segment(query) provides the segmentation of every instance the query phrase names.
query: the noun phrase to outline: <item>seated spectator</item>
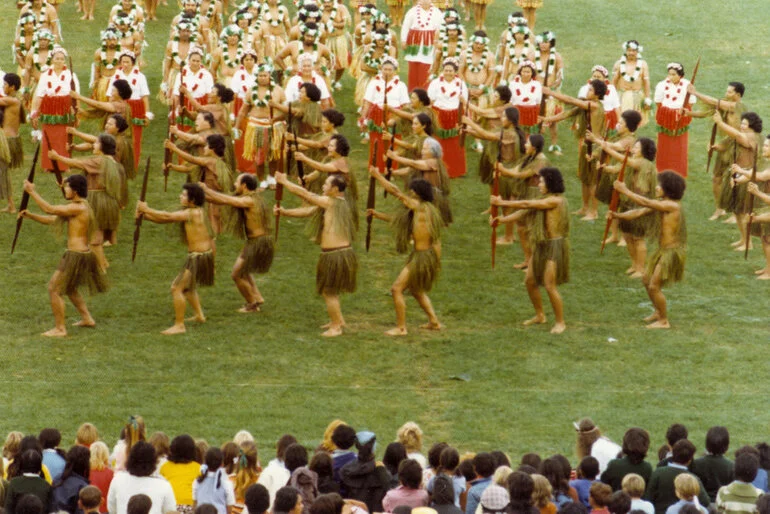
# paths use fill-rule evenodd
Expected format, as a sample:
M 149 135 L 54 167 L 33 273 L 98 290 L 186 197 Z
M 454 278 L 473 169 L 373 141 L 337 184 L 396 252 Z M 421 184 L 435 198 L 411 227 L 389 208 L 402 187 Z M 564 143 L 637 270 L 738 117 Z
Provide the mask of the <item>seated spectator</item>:
M 540 468 L 542 461 L 541 457 L 536 453 L 527 453 L 522 456 L 520 463 L 522 465 L 526 465 L 530 466 L 536 470 Z
M 427 488 L 428 484 L 432 478 L 436 476 L 440 465 L 440 458 L 442 451 L 450 445 L 444 442 L 440 442 L 433 445 L 428 452 L 428 468 L 424 467 L 423 476 L 423 487 Z
M 557 510 L 556 506 L 552 501 L 552 488 L 550 482 L 543 476 L 539 474 L 532 474 L 531 476 L 534 484 L 533 495 L 533 505 L 539 510 L 540 514 L 556 514 Z
M 570 501 L 563 506 L 559 509 L 558 514 L 588 514 L 588 510 L 582 503 L 574 501 Z
M 148 495 L 142 494 L 136 494 L 129 499 L 127 507 L 127 514 L 150 514 L 152 507 L 152 501 Z
M 502 451 L 498 450 L 495 450 L 489 453 L 493 458 L 495 469 L 500 468 L 498 467 L 504 466 L 511 467 L 511 462 L 508 456 Z
M 383 456 L 382 463 L 391 475 L 391 483 L 389 484 L 389 488 L 394 488 L 398 486 L 399 482 L 398 475 L 398 471 L 400 463 L 407 458 L 407 453 L 404 446 L 398 442 L 393 442 L 388 445 Z
M 375 455 L 376 436 L 373 432 L 363 431 L 356 434 L 356 446 L 358 453 L 356 460 L 346 463 L 340 471 L 341 487 L 346 493 L 344 497 L 365 503 L 370 513 L 383 512 L 382 501 L 388 489 L 390 478 L 388 471 L 382 466 L 376 464 Z
M 424 470 L 428 466 L 428 462 L 426 458 L 422 453 L 423 432 L 416 423 L 410 421 L 399 427 L 397 434 L 397 439 L 404 447 L 407 453 L 407 458 L 416 460 Z
M 95 442 L 99 440 L 99 436 L 97 428 L 92 424 L 87 422 L 80 425 L 76 433 L 76 439 L 75 444 L 81 445 L 86 447 L 90 449 L 90 446 Z
M 311 471 L 307 466 L 301 466 L 293 470 L 288 486 L 292 486 L 299 491 L 303 501 L 303 507 L 302 514 L 308 514 L 311 505 L 319 495 L 319 491 L 317 485 L 318 478 L 315 472 Z M 307 455 L 305 452 L 305 461 L 307 461 Z
M 770 514 L 770 495 L 766 494 L 762 494 L 757 501 L 757 510 L 758 514 Z
M 474 467 L 473 460 L 476 454 L 469 452 L 467 452 L 460 456 L 460 463 L 458 466 L 456 473 L 465 479 L 465 489 L 460 496 L 460 506 L 461 510 L 465 511 L 467 504 L 467 496 L 471 487 L 471 482 L 475 480 L 477 477 Z
M 491 483 L 483 492 L 480 499 L 478 508 L 476 512 L 478 514 L 501 514 L 507 511 L 507 508 L 510 503 L 510 497 L 508 491 L 503 487 Z
M 281 488 L 277 491 L 272 511 L 272 514 L 301 514 L 303 509 L 303 500 L 298 490 L 290 486 L 286 486 Z
M 610 514 L 628 514 L 631 510 L 631 497 L 626 493 L 622 491 L 617 491 L 612 494 L 606 508 Z
M 195 462 L 201 465 L 205 462 L 205 456 L 210 447 L 209 443 L 204 439 L 194 439 L 195 449 Z
M 394 489 L 388 491 L 382 501 L 383 507 L 385 512 L 392 512 L 395 507 L 405 505 L 413 508 L 428 506 L 429 502 L 429 496 L 427 491 L 420 488 L 422 477 L 422 468 L 416 460 L 412 459 L 405 459 L 400 463 L 398 473 L 400 485 Z
M 233 442 L 240 447 L 243 447 L 247 443 L 256 444 L 253 435 L 249 431 L 245 430 L 239 430 L 233 438 Z
M 110 486 L 107 501 L 108 511 L 112 514 L 128 514 L 128 508 L 129 500 L 136 494 L 146 494 L 151 500 L 152 506 L 149 514 L 165 514 L 176 509 L 177 504 L 172 487 L 167 480 L 159 476 L 154 476 L 156 458 L 154 448 L 148 443 L 144 441 L 139 441 L 132 446 L 126 464 L 126 471 L 116 473 Z
M 286 449 L 293 444 L 297 443 L 296 438 L 289 434 L 285 434 L 276 442 L 276 458 L 271 460 L 261 473 L 257 482 L 266 488 L 270 496 L 270 505 L 272 506 L 277 491 L 288 483 L 291 474 L 286 468 L 284 461 Z
M 330 454 L 324 451 L 317 451 L 311 459 L 308 467 L 311 471 L 315 472 L 318 478 L 318 490 L 321 495 L 332 493 L 339 493 L 339 485 L 333 479 L 333 462 Z
M 677 502 L 678 498 L 675 487 L 675 480 L 679 475 L 688 473 L 688 467 L 696 451 L 695 447 L 689 440 L 685 439 L 675 443 L 672 452 L 672 460 L 668 465 L 656 468 L 652 474 L 644 498 L 654 505 L 656 514 L 663 514 L 667 512 L 668 507 Z M 710 501 L 705 489 L 701 487 L 699 479 L 695 477 L 699 485 L 698 499 L 701 505 L 707 507 Z
M 759 443 L 754 447 L 757 451 L 757 455 L 759 460 L 759 469 L 753 485 L 761 489 L 766 493 L 770 490 L 770 480 L 768 477 L 768 471 L 770 468 L 770 446 L 766 443 Z
M 649 502 L 642 499 L 644 494 L 646 485 L 645 481 L 641 476 L 633 473 L 627 475 L 623 478 L 622 485 L 622 491 L 629 495 L 631 499 L 631 510 L 638 510 L 643 512 L 646 514 L 654 514 L 654 506 Z
M 448 445 L 441 453 L 439 460 L 439 466 L 437 470 L 437 475 L 444 475 L 452 479 L 454 490 L 454 503 L 460 509 L 460 495 L 465 491 L 466 485 L 466 481 L 465 477 L 459 474 L 457 469 L 459 465 L 460 457 L 458 451 L 454 448 Z M 433 494 L 433 486 L 436 476 L 427 484 L 427 489 L 429 493 Z
M 170 446 L 170 454 L 168 460 L 160 469 L 160 475 L 166 479 L 172 486 L 177 503 L 177 510 L 182 514 L 191 512 L 193 508 L 193 483 L 200 474 L 201 465 L 196 460 L 196 445 L 194 440 L 189 434 L 182 434 L 173 439 Z
M 595 457 L 588 456 L 583 458 L 577 468 L 577 478 L 569 481 L 569 485 L 577 491 L 579 501 L 587 507 L 591 507 L 589 500 L 591 486 L 597 481 L 596 478 L 599 473 L 599 464 Z
M 609 511 L 607 507 L 610 501 L 612 494 L 612 489 L 606 484 L 599 482 L 595 482 L 590 486 L 589 493 L 589 503 L 591 510 L 591 514 L 609 514 Z
M 534 481 L 532 477 L 522 472 L 516 471 L 511 474 L 508 479 L 507 487 L 510 499 L 509 514 L 538 514 L 538 510 L 533 504 Z
M 138 415 L 132 415 L 121 432 L 120 440 L 116 444 L 110 457 L 111 466 L 114 471 L 122 471 L 126 469 L 126 460 L 131 451 L 133 445 L 140 441 L 146 441 L 146 429 L 144 421 L 142 417 Z
M 90 465 L 90 450 L 83 446 L 75 445 L 67 452 L 65 468 L 59 479 L 55 481 L 51 493 L 51 507 L 52 512 L 59 512 L 64 511 L 70 514 L 75 514 L 77 509 L 80 490 L 89 485 Z
M 18 457 L 28 450 L 34 450 L 42 456 L 43 450 L 36 436 L 32 435 L 22 437 L 17 455 Z M 7 469 L 6 477 L 8 480 L 21 475 L 19 459 L 14 458 L 10 463 Z M 42 476 L 50 486 L 53 482 L 49 471 L 45 464 L 41 464 L 41 468 Z
M 483 493 L 488 486 L 492 484 L 492 476 L 495 470 L 495 463 L 492 456 L 488 453 L 482 452 L 477 454 L 473 459 L 473 467 L 476 477 L 472 482 L 467 494 L 465 514 L 475 514 L 479 502 Z
M 660 454 L 663 449 L 662 447 L 659 451 L 659 461 L 657 467 L 667 466 L 672 460 L 673 454 L 673 446 L 680 440 L 688 439 L 688 430 L 683 424 L 676 423 L 669 426 L 666 433 L 667 447 L 667 451 L 662 458 Z
M 99 514 L 100 505 L 102 504 L 104 499 L 100 490 L 96 487 L 92 485 L 88 485 L 80 490 L 78 494 L 78 511 L 82 514 Z
M 674 483 L 676 497 L 680 500 L 667 508 L 666 514 L 679 514 L 683 508 L 690 505 L 694 506 L 700 510 L 702 514 L 708 514 L 707 509 L 701 506 L 698 501 L 698 496 L 701 491 L 701 485 L 696 476 L 690 473 L 683 473 L 676 476 Z
M 738 451 L 734 466 L 735 481 L 719 489 L 716 499 L 716 509 L 721 514 L 751 514 L 756 512 L 756 503 L 762 491 L 751 484 L 756 477 L 759 466 L 758 457 L 749 451 Z
M 236 463 L 233 476 L 228 478 L 232 486 L 235 502 L 231 509 L 233 514 L 239 514 L 243 509 L 243 504 L 246 490 L 252 485 L 258 482 L 260 476 L 260 472 L 257 448 L 256 444 L 252 441 L 245 440 L 240 445 L 236 459 Z M 222 460 L 224 464 L 224 454 L 222 454 Z M 228 473 L 225 468 L 224 473 Z
M 249 514 L 265 514 L 270 507 L 270 494 L 266 487 L 260 484 L 254 484 L 247 489 L 244 498 L 245 507 Z
M 331 493 L 329 494 L 323 494 L 317 497 L 316 499 L 310 507 L 309 512 L 311 514 L 342 514 L 343 510 L 346 506 L 345 502 L 339 494 L 335 493 Z M 328 455 L 326 452 L 318 452 L 318 454 Z
M 204 460 L 204 464 L 200 467 L 201 472 L 192 485 L 193 506 L 197 507 L 203 504 L 208 504 L 214 507 L 216 514 L 231 514 L 232 508 L 236 502 L 235 494 L 232 483 L 228 478 L 222 464 L 222 451 L 215 447 L 207 450 Z
M 454 483 L 451 477 L 443 474 L 439 474 L 433 478 L 433 491 L 431 496 L 432 500 L 430 506 L 438 514 L 464 514 L 462 510 L 455 504 L 455 492 Z M 418 510 L 422 513 L 422 509 L 414 509 L 412 511 Z
M 610 460 L 615 459 L 621 451 L 621 447 L 603 435 L 599 429 L 590 418 L 584 418 L 574 424 L 577 434 L 577 440 L 576 449 L 577 455 L 580 460 L 589 455 L 595 457 L 599 463 L 599 470 L 601 474 L 606 468 Z
M 549 482 L 553 490 L 554 502 L 559 510 L 565 504 L 572 501 L 580 501 L 574 498 L 569 494 L 570 488 L 569 482 L 564 477 L 565 472 L 560 460 L 554 457 L 550 457 L 542 461 L 539 471 Z
M 332 440 L 337 448 L 332 454 L 333 462 L 333 472 L 334 479 L 340 486 L 344 497 L 346 492 L 340 476 L 340 470 L 347 464 L 356 460 L 356 455 L 351 449 L 356 443 L 356 433 L 354 429 L 348 425 L 344 424 L 338 426 L 334 431 L 332 435 Z
M 42 464 L 48 468 L 52 482 L 57 481 L 61 476 L 64 470 L 65 464 L 65 453 L 62 449 L 58 448 L 61 442 L 61 433 L 56 428 L 45 428 L 39 433 L 38 440 L 42 448 Z
M 36 450 L 30 449 L 21 453 L 20 457 L 16 457 L 19 473 L 9 481 L 5 499 L 5 514 L 16 514 L 16 506 L 20 499 L 25 495 L 34 495 L 39 499 L 43 506 L 43 512 L 49 512 L 50 498 L 50 493 L 51 487 L 42 476 L 42 454 Z
M 44 506 L 40 499 L 35 494 L 24 494 L 18 501 L 16 505 L 16 514 L 45 514 L 44 510 Z
M 156 453 L 156 474 L 158 474 L 161 467 L 167 462 L 170 451 L 170 438 L 163 432 L 158 431 L 153 433 L 148 440 L 148 441 L 153 447 Z
M 100 441 L 96 441 L 90 445 L 89 451 L 90 453 L 90 463 L 89 480 L 90 484 L 97 487 L 101 493 L 101 503 L 99 507 L 99 512 L 103 513 L 107 513 L 106 500 L 110 484 L 113 478 L 113 472 L 108 466 L 109 454 L 109 450 L 106 444 Z
M 323 440 L 319 446 L 316 450 L 318 452 L 325 452 L 331 454 L 334 450 L 338 449 L 334 443 L 332 439 L 333 434 L 337 427 L 343 425 L 347 425 L 344 421 L 339 419 L 335 419 L 327 425 L 327 427 L 324 432 Z
M 20 451 L 21 442 L 24 436 L 21 432 L 13 431 L 8 433 L 2 449 L 3 461 L 3 479 L 9 479 L 8 474 L 8 470 L 9 466 Z
M 507 487 L 507 481 L 508 477 L 513 471 L 510 467 L 506 466 L 499 466 L 495 471 L 492 477 L 492 482 L 497 485 L 504 487 Z
M 649 481 L 650 476 L 652 472 L 652 466 L 644 460 L 648 452 L 650 440 L 649 435 L 646 430 L 639 428 L 630 428 L 624 435 L 622 447 L 622 457 L 611 460 L 608 464 L 607 468 L 601 475 L 601 481 L 611 486 L 614 492 L 620 490 L 622 486 L 622 481 L 625 476 L 630 473 L 634 473 L 639 475 L 644 479 L 645 483 Z
M 711 501 L 715 501 L 719 488 L 732 482 L 734 478 L 733 462 L 724 457 L 729 447 L 729 432 L 724 426 L 714 426 L 708 430 L 705 443 L 707 454 L 693 461 L 691 470 L 701 481 Z

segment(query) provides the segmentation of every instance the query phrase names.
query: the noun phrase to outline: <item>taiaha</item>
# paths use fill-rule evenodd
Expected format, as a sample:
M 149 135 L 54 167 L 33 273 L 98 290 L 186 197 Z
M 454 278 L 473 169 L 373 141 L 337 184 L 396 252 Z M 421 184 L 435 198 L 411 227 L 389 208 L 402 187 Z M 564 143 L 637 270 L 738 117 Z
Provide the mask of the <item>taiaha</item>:
M 459 145 L 462 150 L 465 146 L 466 130 L 466 123 L 461 123 L 459 133 Z M 458 105 L 458 118 L 460 122 L 461 122 L 465 114 L 464 109 L 464 104 L 462 96 L 462 84 L 460 90 L 461 92 Z
M 710 171 L 710 167 L 714 150 L 714 146 L 716 141 L 716 137 L 718 128 L 716 121 L 713 125 L 711 134 L 710 139 L 706 171 L 707 173 Z M 716 112 L 719 112 L 720 102 L 717 98 Z
M 752 219 L 754 207 L 754 194 L 748 193 L 749 196 L 748 201 L 748 212 L 749 214 L 746 227 L 746 241 L 744 253 L 744 259 L 747 260 L 751 239 L 751 233 Z M 760 147 L 758 143 L 754 155 L 754 159 L 750 183 L 756 183 L 757 166 L 758 156 L 760 149 Z
M 275 232 L 274 239 L 277 243 L 279 233 L 280 213 L 280 208 L 283 195 L 283 184 L 277 182 L 275 190 L 275 206 L 279 208 L 275 215 Z M 278 169 L 288 174 L 288 170 L 284 170 L 284 164 L 288 163 L 288 159 L 284 162 L 285 138 L 285 132 L 281 139 L 280 154 L 278 166 Z
M 293 119 L 292 104 L 289 103 L 288 117 L 287 124 L 287 129 L 290 130 L 293 136 L 295 144 L 295 150 L 291 150 L 291 142 L 288 143 L 287 158 L 289 165 L 294 158 L 294 153 L 299 152 L 296 129 L 293 125 Z M 304 163 L 295 160 L 297 168 L 297 172 L 301 185 L 305 188 L 304 173 Z
M 693 70 L 692 78 L 690 79 L 690 84 L 694 85 L 699 67 L 701 59 L 700 55 Z M 685 110 L 689 104 L 690 92 L 688 91 L 685 95 L 681 110 L 680 112 Z M 678 112 L 676 118 L 677 121 L 674 132 L 675 133 L 679 130 L 679 126 L 682 120 L 683 116 Z
M 547 95 L 541 94 L 541 100 L 539 110 L 539 116 L 541 119 L 545 117 L 546 109 Z M 542 85 L 548 87 L 549 71 L 549 62 L 546 62 L 544 79 Z M 543 121 L 541 120 L 538 124 L 537 129 L 537 133 L 540 134 L 542 133 Z
M 498 223 L 497 219 L 498 213 L 498 206 L 494 205 L 490 205 L 490 212 L 493 219 L 491 238 L 491 264 L 493 269 L 495 268 L 497 239 L 497 229 Z M 493 173 L 493 177 L 492 196 L 499 196 L 499 178 L 500 172 L 497 166 L 502 163 L 502 149 L 504 132 L 504 128 L 501 128 L 500 137 L 497 145 L 498 147 L 498 154 L 495 169 Z
M 367 201 L 367 209 L 375 209 L 376 178 L 370 177 Z M 371 231 L 373 216 L 373 214 L 367 214 L 367 230 L 365 242 L 366 251 L 369 251 L 371 240 Z M 371 165 L 376 167 L 376 156 L 378 149 L 378 141 L 375 140 L 371 160 Z
M 51 159 L 51 161 L 57 184 L 62 191 L 63 196 L 64 195 L 63 186 L 63 180 L 62 173 L 59 167 L 58 161 Z M 44 139 L 45 137 L 46 144 L 50 151 L 52 147 L 47 133 L 43 130 Z
M 618 209 L 619 201 L 619 192 L 613 188 L 609 205 L 609 212 L 616 213 Z M 613 219 L 608 217 L 606 223 L 601 245 L 600 255 L 602 255 Z M 624 158 L 617 180 L 622 182 L 624 179 L 626 166 L 631 149 L 630 148 L 626 150 Z
M 131 261 L 134 262 L 136 255 L 137 247 L 140 236 L 140 232 L 143 219 L 143 213 L 140 214 L 135 221 L 135 226 L 136 226 L 133 237 L 133 244 Z M 149 173 L 151 161 L 151 157 L 147 157 L 146 166 L 139 201 L 144 202 L 146 199 Z
M 38 142 L 33 159 L 31 168 L 27 178 L 30 183 L 34 183 L 35 170 L 39 155 L 41 146 Z M 20 216 L 17 220 L 16 229 L 12 243 L 11 254 L 14 252 L 22 224 L 24 218 Z M 30 197 L 29 193 L 25 191 L 22 195 L 21 201 L 18 209 L 19 213 L 27 209 Z
M 70 87 L 71 91 L 76 91 L 74 76 L 74 70 L 72 66 L 72 59 L 71 55 L 68 55 L 69 62 L 70 76 L 71 74 Z M 75 117 L 75 122 L 74 120 L 73 126 L 77 126 L 77 120 L 79 107 L 78 104 L 78 100 L 72 97 L 71 102 L 72 110 Z M 67 141 L 69 145 L 72 145 L 74 137 L 74 134 L 67 134 Z
M 382 127 L 383 133 L 388 130 L 388 107 L 387 86 L 387 82 L 385 82 L 383 115 L 383 123 Z M 386 177 L 389 182 L 392 177 L 392 158 L 387 157 L 385 162 L 386 170 Z M 394 148 L 395 126 L 394 124 L 391 131 L 391 140 L 388 149 L 391 152 Z M 387 188 L 383 192 L 383 197 L 387 198 Z
M 164 185 L 164 192 L 167 192 L 168 179 L 170 170 L 169 169 L 171 162 L 173 154 L 171 148 L 165 148 L 164 155 L 163 165 Z M 171 130 L 172 122 L 173 110 L 170 110 L 167 122 L 167 130 L 166 139 L 170 140 L 172 139 Z

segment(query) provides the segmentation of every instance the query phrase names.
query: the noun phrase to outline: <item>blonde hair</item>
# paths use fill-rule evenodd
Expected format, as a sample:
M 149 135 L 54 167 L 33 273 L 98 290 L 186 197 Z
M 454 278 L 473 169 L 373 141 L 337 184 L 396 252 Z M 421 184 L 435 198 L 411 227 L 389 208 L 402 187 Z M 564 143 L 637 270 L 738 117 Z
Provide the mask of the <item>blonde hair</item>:
M 499 466 L 495 471 L 493 475 L 492 480 L 494 484 L 499 485 L 507 489 L 507 479 L 513 472 L 512 468 L 508 466 Z
M 422 448 L 423 437 L 423 433 L 419 426 L 415 422 L 409 421 L 400 427 L 397 432 L 397 439 L 405 448 L 408 453 L 420 452 Z
M 247 442 L 254 443 L 254 439 L 251 433 L 245 430 L 241 430 L 236 433 L 232 441 L 240 447 L 242 445 Z
M 532 496 L 532 501 L 534 505 L 540 509 L 547 506 L 551 502 L 552 494 L 552 487 L 547 478 L 539 474 L 532 474 L 531 477 L 534 482 L 534 486 Z
M 685 500 L 690 501 L 700 493 L 700 486 L 697 478 L 693 475 L 689 473 L 682 473 L 675 478 L 674 483 L 676 495 L 679 498 Z
M 641 498 L 645 491 L 646 485 L 643 477 L 634 473 L 628 473 L 622 480 L 622 490 L 633 498 Z
M 138 415 L 132 415 L 125 427 L 125 433 L 126 453 L 127 457 L 130 453 L 131 449 L 137 442 L 146 440 L 146 430 L 144 421 L 142 417 Z
M 170 440 L 167 434 L 163 432 L 159 431 L 153 433 L 150 438 L 148 442 L 152 445 L 155 450 L 157 459 L 165 456 L 166 458 L 170 453 Z
M 9 432 L 4 443 L 2 453 L 5 458 L 11 461 L 16 455 L 19 452 L 21 440 L 23 439 L 23 433 L 17 431 Z
M 79 444 L 83 446 L 89 447 L 99 439 L 98 429 L 93 424 L 86 422 L 81 425 L 78 429 L 76 435 L 76 444 Z
M 96 441 L 90 445 L 90 469 L 99 471 L 104 469 L 108 466 L 109 452 L 108 446 L 103 441 Z
M 240 501 L 244 498 L 247 489 L 258 480 L 261 470 L 258 465 L 258 456 L 257 447 L 254 443 L 247 442 L 241 445 L 234 482 L 234 489 L 236 500 Z
M 342 420 L 336 419 L 329 423 L 324 432 L 323 440 L 320 446 L 324 451 L 331 452 L 337 449 L 337 447 L 332 440 L 332 436 L 337 427 L 347 424 Z

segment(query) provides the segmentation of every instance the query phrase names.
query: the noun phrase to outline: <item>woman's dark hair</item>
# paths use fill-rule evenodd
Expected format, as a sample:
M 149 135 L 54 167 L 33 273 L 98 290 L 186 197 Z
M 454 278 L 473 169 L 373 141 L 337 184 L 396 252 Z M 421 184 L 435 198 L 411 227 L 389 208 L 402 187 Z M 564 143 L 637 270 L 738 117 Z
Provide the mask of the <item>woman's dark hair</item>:
M 222 445 L 221 449 L 223 456 L 223 462 L 225 470 L 229 475 L 235 473 L 237 468 L 237 461 L 240 449 L 237 444 L 232 441 L 228 441 Z
M 114 120 L 118 133 L 122 133 L 129 127 L 128 123 L 123 115 L 115 113 L 108 116 Z
M 416 88 L 412 90 L 412 93 L 416 95 L 420 102 L 425 106 L 429 106 L 431 103 L 430 99 L 426 90 L 421 88 Z
M 472 459 L 466 459 L 461 461 L 457 469 L 457 475 L 465 477 L 467 483 L 468 483 L 476 479 L 476 472 L 473 461 Z
M 355 444 L 356 440 L 356 433 L 354 428 L 345 424 L 341 424 L 334 429 L 331 438 L 333 443 L 341 450 L 347 450 Z
M 102 154 L 110 156 L 115 156 L 116 152 L 116 148 L 117 144 L 115 138 L 111 135 L 106 133 L 102 133 L 98 136 L 98 140 L 100 144 Z
M 231 89 L 224 85 L 219 83 L 214 84 L 214 89 L 216 89 L 217 94 L 222 104 L 227 104 L 233 101 L 234 97 L 234 93 Z
M 221 482 L 221 474 L 219 472 L 223 462 L 223 453 L 219 448 L 211 447 L 206 452 L 204 460 L 205 467 L 201 466 L 201 473 L 197 479 L 198 483 L 202 482 L 206 477 L 209 471 L 217 473 L 216 479 L 217 477 L 216 489 L 219 489 Z
M 631 463 L 636 465 L 643 462 L 649 449 L 650 438 L 648 432 L 642 428 L 632 427 L 626 431 L 623 440 L 622 447 L 622 451 L 628 458 Z M 644 145 L 642 151 L 644 156 Z
M 765 470 L 770 469 L 770 445 L 764 442 L 757 443 L 755 446 L 758 451 L 759 455 L 760 467 Z
M 495 450 L 489 453 L 493 459 L 495 471 L 498 467 L 505 466 L 511 467 L 510 460 L 506 454 L 502 451 L 498 450 Z
M 459 452 L 454 447 L 448 446 L 442 450 L 439 460 L 439 472 L 441 473 L 454 474 L 459 466 Z
M 139 441 L 133 445 L 128 456 L 126 464 L 126 470 L 132 475 L 140 477 L 149 477 L 154 473 L 156 466 L 156 456 L 155 451 L 152 445 L 144 441 Z M 185 186 L 190 185 L 198 185 L 196 184 L 185 184 Z
M 421 179 L 413 179 L 409 184 L 409 188 L 415 192 L 422 201 L 430 203 L 434 202 L 434 194 L 432 185 L 427 180 Z
M 397 471 L 399 480 L 405 487 L 412 489 L 419 489 L 422 481 L 422 469 L 419 463 L 413 459 L 403 459 L 400 463 Z
M 686 183 L 682 177 L 675 172 L 670 170 L 665 170 L 658 175 L 658 182 L 666 197 L 673 200 L 681 200 L 684 194 L 686 187 Z
M 754 112 L 747 112 L 742 114 L 741 120 L 747 120 L 749 125 L 750 129 L 757 133 L 761 133 L 763 128 L 763 124 L 762 120 L 760 116 Z
M 404 445 L 398 442 L 391 442 L 386 448 L 383 458 L 383 464 L 390 474 L 395 477 L 398 473 L 400 463 L 408 457 Z
M 432 502 L 436 505 L 448 505 L 453 504 L 455 495 L 453 481 L 451 478 L 445 475 L 440 474 L 435 476 L 433 483 Z
M 714 426 L 708 430 L 705 443 L 706 449 L 711 455 L 722 455 L 726 453 L 729 447 L 730 438 L 729 437 L 729 433 L 726 427 L 722 426 Z M 743 120 L 747 115 L 752 113 L 745 113 L 742 117 Z
M 183 464 L 191 462 L 195 460 L 196 452 L 196 447 L 194 439 L 189 434 L 182 434 L 172 439 L 170 447 L 170 452 L 168 459 L 170 462 Z M 188 188 L 188 199 L 192 200 L 191 196 L 191 192 Z
M 309 514 L 341 514 L 344 507 L 345 503 L 341 496 L 336 493 L 321 494 L 314 500 L 309 509 Z
M 522 130 L 519 125 L 519 111 L 514 107 L 507 107 L 504 111 L 505 116 L 508 121 L 513 124 L 513 126 L 518 136 L 520 153 L 524 154 L 525 147 L 526 136 Z
M 295 469 L 308 465 L 308 453 L 306 448 L 302 445 L 298 443 L 294 443 L 286 449 L 284 461 L 286 468 L 290 473 L 293 473 Z
M 319 482 L 322 477 L 333 477 L 333 461 L 331 456 L 327 452 L 319 451 L 314 454 L 310 461 L 308 468 L 319 476 Z
M 61 483 L 74 474 L 78 475 L 88 481 L 90 473 L 90 450 L 84 446 L 76 445 L 69 449 L 66 455 L 65 467 L 59 480 L 59 483 Z
M 637 130 L 642 118 L 640 113 L 634 110 L 625 110 L 621 115 L 629 131 L 633 133 Z
M 218 134 L 212 134 L 207 136 L 206 141 L 209 148 L 219 157 L 224 157 L 226 147 L 226 143 L 224 137 Z M 172 443 L 172 452 L 173 450 L 173 441 Z
M 83 199 L 87 198 L 87 194 L 88 190 L 87 185 L 87 180 L 85 176 L 81 175 L 72 175 L 64 179 L 69 185 L 72 190 L 81 198 Z M 9 467 L 9 475 L 10 473 L 10 469 L 13 465 L 12 463 Z
M 509 103 L 512 97 L 512 92 L 507 85 L 501 85 L 494 88 L 500 98 L 504 103 Z
M 131 98 L 132 92 L 131 86 L 129 84 L 125 79 L 120 79 L 113 82 L 113 86 L 117 90 L 119 97 L 123 100 L 127 100 Z
M 459 68 L 458 64 L 452 61 L 445 60 L 441 65 L 441 67 L 442 71 L 445 67 L 450 66 L 454 69 L 455 73 L 456 72 L 460 69 Z
M 344 114 L 334 109 L 327 109 L 322 111 L 322 115 L 335 127 L 339 127 L 343 125 L 345 120 Z
M 433 132 L 432 121 L 429 115 L 425 113 L 419 113 L 415 116 L 418 121 L 423 127 L 426 134 L 432 136 Z
M 541 457 L 536 453 L 528 453 L 523 455 L 520 462 L 521 465 L 527 465 L 533 467 L 536 471 L 540 468 L 542 461 Z M 530 135 L 530 141 L 532 144 L 532 139 L 533 135 Z
M 334 134 L 330 139 L 336 142 L 336 151 L 340 156 L 345 157 L 349 155 L 350 151 L 350 145 L 348 141 L 343 134 Z
M 43 428 L 39 434 L 37 439 L 42 449 L 56 449 L 61 442 L 61 434 L 59 430 L 55 428 Z M 64 452 L 60 450 L 59 452 L 62 457 L 65 457 Z
M 434 469 L 438 468 L 440 464 L 440 456 L 444 449 L 448 447 L 448 444 L 445 442 L 435 443 L 429 450 L 427 456 L 430 467 Z
M 19 469 L 18 476 L 27 473 L 36 474 L 42 476 L 42 457 L 41 453 L 33 449 L 28 449 L 20 453 L 19 464 Z
M 553 167 L 547 167 L 540 170 L 539 174 L 544 180 L 548 192 L 554 194 L 559 194 L 564 193 L 565 189 L 562 175 L 558 169 Z
M 654 161 L 657 151 L 655 142 L 652 139 L 644 137 L 637 140 L 641 146 L 641 153 L 643 158 L 649 161 Z
M 528 513 L 532 503 L 532 494 L 534 490 L 534 481 L 530 475 L 519 471 L 514 471 L 507 479 L 506 483 L 510 498 L 510 512 L 521 512 Z
M 314 83 L 304 82 L 300 87 L 300 89 L 305 89 L 306 94 L 308 98 L 312 102 L 319 102 L 321 99 L 321 91 Z
M 273 505 L 272 513 L 288 513 L 296 506 L 300 493 L 296 488 L 288 486 L 284 486 L 277 491 Z
M 550 483 L 555 495 L 558 491 L 565 494 L 569 491 L 569 484 L 563 477 L 564 473 L 562 465 L 560 461 L 553 456 L 542 461 L 539 470 L 540 474 L 544 476 Z M 548 180 L 547 176 L 552 177 L 553 175 L 549 170 L 554 170 L 558 175 L 560 181 L 562 175 L 554 168 L 544 168 L 539 172 L 546 182 L 546 186 L 548 186 Z M 550 187 L 548 192 L 551 192 Z
M 682 78 L 685 74 L 684 66 L 680 63 L 671 63 L 675 65 L 676 66 L 672 66 L 668 67 L 667 71 L 673 69 L 674 69 L 677 74 Z

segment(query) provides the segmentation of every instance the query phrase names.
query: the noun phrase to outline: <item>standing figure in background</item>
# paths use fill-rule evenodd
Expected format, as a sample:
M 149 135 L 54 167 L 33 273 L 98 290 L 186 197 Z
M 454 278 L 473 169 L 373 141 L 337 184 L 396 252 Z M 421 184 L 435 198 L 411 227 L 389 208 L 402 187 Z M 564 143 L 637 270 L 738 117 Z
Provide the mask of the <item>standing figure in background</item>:
M 417 6 L 413 7 L 406 13 L 401 30 L 401 41 L 402 47 L 405 51 L 405 58 L 408 63 L 408 90 L 425 87 L 429 80 L 430 70 L 433 63 L 435 36 L 441 24 L 442 18 L 441 11 L 432 4 L 431 0 L 418 0 Z
M 621 104 L 621 111 L 634 110 L 642 115 L 641 127 L 647 124 L 652 103 L 650 93 L 651 89 L 648 66 L 641 54 L 643 47 L 635 40 L 630 40 L 623 43 L 624 54 L 613 66 L 612 83 L 615 87 L 619 95 Z
M 688 159 L 689 125 L 692 119 L 683 113 L 685 99 L 690 82 L 684 78 L 685 71 L 683 65 L 679 63 L 673 62 L 667 65 L 668 75 L 666 79 L 658 83 L 655 89 L 655 102 L 657 106 L 656 119 L 658 126 L 657 157 L 656 164 L 658 172 L 666 170 L 672 170 L 687 179 Z M 696 101 L 695 95 L 689 95 L 689 103 L 693 105 Z

